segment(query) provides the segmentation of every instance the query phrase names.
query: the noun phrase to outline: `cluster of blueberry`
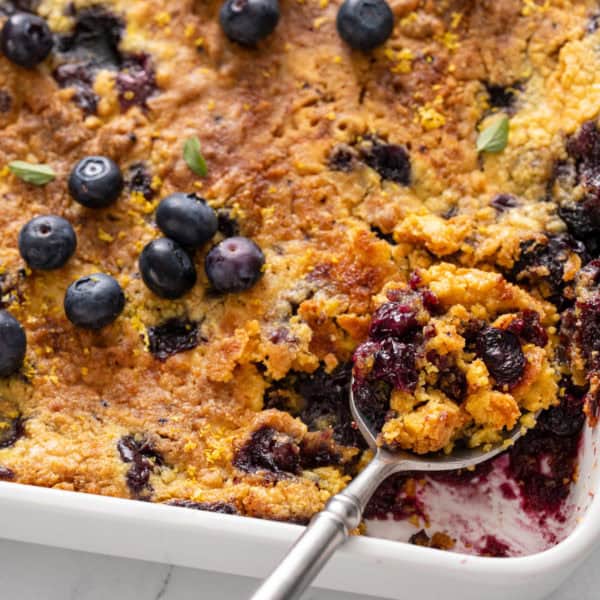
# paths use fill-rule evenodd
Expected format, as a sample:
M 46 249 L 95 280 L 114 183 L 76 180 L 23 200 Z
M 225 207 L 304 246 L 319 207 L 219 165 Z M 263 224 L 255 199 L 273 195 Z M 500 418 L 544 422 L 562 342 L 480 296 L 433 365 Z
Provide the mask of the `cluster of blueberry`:
M 192 253 L 211 239 L 217 231 L 218 223 L 217 215 L 205 200 L 193 194 L 175 193 L 162 200 L 156 212 L 156 223 L 165 236 L 152 241 L 145 246 L 139 258 L 141 276 L 147 287 L 160 297 L 172 299 L 180 298 L 193 287 L 196 281 L 196 273 Z M 124 309 L 125 297 L 120 285 L 113 277 L 103 273 L 96 273 L 76 280 L 67 289 L 64 301 L 65 314 L 74 325 L 87 329 L 100 329 L 113 322 Z M 225 238 L 209 251 L 205 260 L 205 269 L 209 282 L 215 290 L 224 293 L 242 291 L 252 287 L 261 276 L 265 259 L 263 252 L 253 241 L 241 236 Z M 21 228 L 18 241 L 20 254 L 30 268 L 38 270 L 52 270 L 64 266 L 76 250 L 77 240 L 73 226 L 65 219 L 55 214 L 35 217 Z M 79 161 L 69 176 L 68 187 L 70 195 L 80 204 L 91 209 L 106 208 L 118 198 L 124 186 L 123 176 L 119 168 L 111 159 L 101 156 L 90 156 Z M 26 342 L 22 327 L 8 312 L 0 312 L 0 376 L 6 376 L 20 368 L 25 354 Z
M 357 50 L 368 51 L 384 43 L 392 33 L 394 22 L 393 14 L 386 0 L 345 0 L 338 11 L 336 23 L 339 35 L 348 45 Z M 53 49 L 54 41 L 52 32 L 43 18 L 33 14 L 18 11 L 7 19 L 0 33 L 0 47 L 4 55 L 14 63 L 26 68 L 33 68 L 43 61 Z M 226 0 L 220 10 L 220 22 L 223 30 L 229 39 L 243 45 L 254 45 L 271 34 L 277 25 L 280 15 L 278 0 Z
M 349 45 L 356 50 L 369 51 L 384 43 L 392 33 L 394 22 L 393 14 L 386 0 L 345 0 L 338 11 L 336 23 L 339 35 Z M 231 40 L 244 45 L 254 45 L 272 33 L 277 25 L 280 16 L 278 0 L 226 0 L 220 11 L 220 22 L 224 32 Z

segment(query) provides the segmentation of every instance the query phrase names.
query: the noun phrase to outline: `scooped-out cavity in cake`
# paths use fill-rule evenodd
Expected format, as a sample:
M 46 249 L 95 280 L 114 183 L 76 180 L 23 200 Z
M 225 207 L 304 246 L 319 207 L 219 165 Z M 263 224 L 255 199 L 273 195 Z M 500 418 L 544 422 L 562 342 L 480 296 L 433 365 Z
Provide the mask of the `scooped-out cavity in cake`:
M 555 351 L 557 314 L 553 305 L 536 299 L 498 274 L 441 264 L 415 272 L 408 285 L 388 284 L 376 301 L 378 305 L 371 320 L 368 338 L 354 353 L 355 375 L 354 392 L 358 408 L 377 416 L 375 426 L 382 426 L 379 440 L 382 445 L 426 453 L 440 450 L 451 451 L 455 443 L 464 440 L 471 447 L 502 441 L 502 432 L 513 429 L 519 423 L 528 428 L 535 424 L 535 412 L 558 403 L 558 373 L 552 363 Z M 371 398 L 372 388 L 381 395 L 383 387 L 389 398 L 389 410 L 378 415 L 373 410 Z

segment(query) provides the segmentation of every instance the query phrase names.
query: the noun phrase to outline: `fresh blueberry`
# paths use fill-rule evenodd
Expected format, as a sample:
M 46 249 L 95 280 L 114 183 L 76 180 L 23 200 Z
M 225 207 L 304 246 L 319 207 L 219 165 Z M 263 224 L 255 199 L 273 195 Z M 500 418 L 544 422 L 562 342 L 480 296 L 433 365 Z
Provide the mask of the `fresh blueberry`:
M 21 229 L 18 240 L 20 254 L 29 266 L 34 269 L 50 270 L 62 267 L 74 253 L 77 243 L 76 234 L 69 221 L 59 216 L 54 215 L 38 216 L 31 220 Z
M 365 51 L 371 50 L 384 43 L 392 33 L 394 22 L 393 14 L 386 0 L 345 0 L 338 11 L 336 24 L 340 37 L 354 49 Z
M 5 22 L 0 35 L 0 46 L 5 56 L 14 63 L 26 68 L 33 68 L 43 61 L 51 52 L 53 45 L 52 33 L 44 19 L 32 14 L 20 12 L 13 15 Z
M 107 157 L 99 156 L 90 156 L 79 161 L 71 173 L 68 182 L 69 191 L 72 197 L 79 203 L 90 208 L 103 208 L 108 206 L 116 200 L 122 191 L 124 184 L 122 173 L 116 163 Z
M 0 313 L 0 377 L 6 377 L 12 374 L 20 368 L 23 362 L 26 350 L 26 335 L 20 323 L 8 312 L 2 310 Z
M 243 237 L 232 237 L 222 241 L 212 248 L 205 258 L 205 268 L 208 279 L 216 290 L 222 292 L 239 292 L 250 288 L 258 281 L 262 274 L 262 270 L 265 260 L 263 252 L 253 241 Z
M 223 30 L 229 39 L 244 45 L 254 45 L 272 33 L 278 22 L 280 14 L 278 0 L 226 0 L 220 11 L 220 22 Z
M 156 223 L 162 232 L 182 245 L 193 248 L 199 247 L 211 239 L 217 231 L 218 223 L 216 212 L 203 199 L 194 194 L 174 193 L 161 201 L 156 212 Z
M 124 308 L 125 302 L 125 297 L 122 289 L 118 282 L 112 277 L 103 273 L 96 273 L 76 280 L 68 287 L 64 301 L 64 308 L 68 319 L 76 326 L 87 329 L 100 329 L 115 321 Z
M 193 262 L 183 247 L 176 242 L 168 238 L 159 238 L 146 245 L 139 258 L 139 266 L 142 278 L 147 287 L 160 297 L 171 299 L 179 298 L 189 291 L 194 285 L 196 281 L 196 272 Z

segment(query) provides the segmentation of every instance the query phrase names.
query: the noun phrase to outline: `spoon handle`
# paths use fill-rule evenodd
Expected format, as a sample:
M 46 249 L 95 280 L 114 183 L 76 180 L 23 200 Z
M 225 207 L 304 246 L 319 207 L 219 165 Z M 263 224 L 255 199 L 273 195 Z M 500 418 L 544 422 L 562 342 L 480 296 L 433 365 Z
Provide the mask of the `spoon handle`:
M 387 476 L 402 469 L 401 464 L 386 462 L 378 451 L 374 458 L 367 466 L 349 485 L 346 489 L 331 498 L 327 503 L 323 511 L 315 515 L 306 529 L 276 569 L 263 583 L 250 600 L 296 600 L 315 578 L 335 551 L 346 539 L 351 531 L 360 525 L 363 511 L 368 501 L 379 485 Z

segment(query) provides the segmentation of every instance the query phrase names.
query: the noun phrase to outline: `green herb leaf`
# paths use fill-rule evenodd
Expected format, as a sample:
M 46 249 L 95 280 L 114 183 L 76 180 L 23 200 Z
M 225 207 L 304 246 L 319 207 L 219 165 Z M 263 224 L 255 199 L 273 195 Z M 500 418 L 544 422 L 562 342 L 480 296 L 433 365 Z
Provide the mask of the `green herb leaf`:
M 208 174 L 208 168 L 205 160 L 201 153 L 200 140 L 195 136 L 187 139 L 184 145 L 183 156 L 189 168 L 197 175 L 201 177 L 206 177 Z
M 44 164 L 35 164 L 22 161 L 11 161 L 8 166 L 10 171 L 19 178 L 27 183 L 28 183 L 38 186 L 42 186 L 54 180 L 57 176 L 51 166 Z
M 503 115 L 491 123 L 478 134 L 476 146 L 478 152 L 492 152 L 494 153 L 502 151 L 506 146 L 508 142 L 509 128 L 509 120 L 507 116 Z

